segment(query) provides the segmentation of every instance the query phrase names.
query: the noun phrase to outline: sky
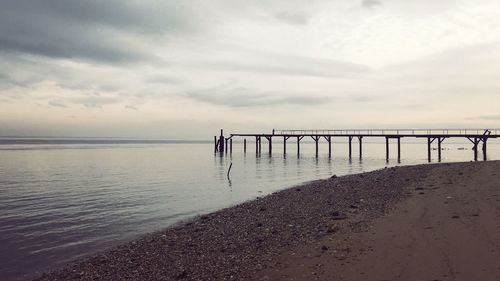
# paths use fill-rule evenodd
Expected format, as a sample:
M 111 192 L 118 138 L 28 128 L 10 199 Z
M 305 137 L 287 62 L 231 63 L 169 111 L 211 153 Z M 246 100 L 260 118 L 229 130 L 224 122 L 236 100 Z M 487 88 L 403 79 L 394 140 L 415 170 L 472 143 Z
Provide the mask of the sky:
M 273 129 L 420 128 L 500 128 L 500 1 L 408 0 L 193 0 L 171 1 L 133 0 L 0 0 L 0 136 L 133 137 L 138 138 L 211 139 L 221 127 L 230 132 L 267 132 Z

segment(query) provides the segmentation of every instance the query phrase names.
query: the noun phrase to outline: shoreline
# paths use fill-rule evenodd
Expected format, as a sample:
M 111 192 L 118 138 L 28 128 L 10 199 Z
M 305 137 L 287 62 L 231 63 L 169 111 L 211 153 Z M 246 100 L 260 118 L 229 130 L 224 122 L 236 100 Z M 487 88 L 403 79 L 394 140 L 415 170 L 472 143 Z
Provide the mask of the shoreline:
M 348 259 L 350 251 L 330 251 L 335 246 L 327 241 L 343 241 L 344 249 L 350 249 L 353 234 L 364 233 L 388 213 L 392 213 L 423 191 L 419 188 L 433 171 L 442 168 L 446 170 L 469 167 L 500 166 L 498 161 L 431 164 L 386 168 L 370 172 L 314 181 L 276 192 L 269 195 L 174 225 L 164 230 L 146 235 L 138 239 L 88 258 L 74 262 L 63 268 L 41 275 L 36 280 L 118 280 L 122 279 L 133 280 L 143 279 L 158 280 L 290 280 L 286 276 L 301 276 L 289 269 L 312 259 L 324 260 L 326 256 L 341 256 L 341 261 Z M 319 280 L 321 276 L 337 281 L 338 269 L 341 265 L 333 266 L 336 257 L 320 270 L 316 269 L 300 280 L 306 280 L 312 276 Z M 301 251 L 307 254 L 295 259 Z

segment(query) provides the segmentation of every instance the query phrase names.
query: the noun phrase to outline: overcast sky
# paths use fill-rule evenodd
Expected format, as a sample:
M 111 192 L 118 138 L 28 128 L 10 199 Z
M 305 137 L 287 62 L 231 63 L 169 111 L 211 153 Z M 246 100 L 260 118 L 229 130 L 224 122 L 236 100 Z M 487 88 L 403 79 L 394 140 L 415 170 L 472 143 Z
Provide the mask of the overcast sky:
M 277 0 L 273 1 L 203 0 L 161 1 L 139 0 L 46 0 L 42 1 L 0 0 L 0 136 L 102 136 L 119 137 L 209 139 L 222 127 L 230 131 L 267 131 L 273 128 L 373 128 L 500 127 L 500 0 L 469 1 L 345 0 Z

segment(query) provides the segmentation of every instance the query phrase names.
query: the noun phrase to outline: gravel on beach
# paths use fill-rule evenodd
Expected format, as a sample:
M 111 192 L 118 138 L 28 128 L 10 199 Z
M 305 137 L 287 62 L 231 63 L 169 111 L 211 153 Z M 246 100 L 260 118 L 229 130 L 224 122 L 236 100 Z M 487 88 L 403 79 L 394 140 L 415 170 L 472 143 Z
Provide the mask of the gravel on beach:
M 285 250 L 300 245 L 313 244 L 317 241 L 329 236 L 334 237 L 340 232 L 359 231 L 369 227 L 371 220 L 386 213 L 399 201 L 408 195 L 405 187 L 423 179 L 434 165 L 419 165 L 415 166 L 387 168 L 366 173 L 320 180 L 297 186 L 254 200 L 191 220 L 143 237 L 86 259 L 77 261 L 63 268 L 38 276 L 38 280 L 250 280 L 260 271 L 273 267 L 274 258 Z M 324 246 L 323 251 L 329 250 Z

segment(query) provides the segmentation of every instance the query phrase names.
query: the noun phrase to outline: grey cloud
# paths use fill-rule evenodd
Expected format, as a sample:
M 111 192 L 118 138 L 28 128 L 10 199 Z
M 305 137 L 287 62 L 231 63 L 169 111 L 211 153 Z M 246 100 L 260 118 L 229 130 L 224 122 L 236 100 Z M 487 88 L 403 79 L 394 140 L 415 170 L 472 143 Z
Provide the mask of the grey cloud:
M 57 101 L 49 101 L 49 103 L 47 103 L 51 106 L 56 107 L 66 108 L 67 107 L 64 103 Z
M 146 78 L 145 81 L 150 83 L 165 84 L 171 84 L 175 85 L 182 84 L 182 80 L 181 79 L 169 76 L 161 75 L 155 75 Z
M 183 96 L 200 102 L 231 107 L 246 107 L 286 105 L 318 105 L 333 101 L 331 97 L 319 96 L 314 96 L 306 94 L 302 94 L 286 95 L 281 93 L 267 92 L 241 87 L 234 87 L 226 85 L 222 85 L 217 87 L 205 89 L 187 91 Z
M 91 108 L 101 108 L 105 105 L 112 104 L 120 102 L 120 99 L 113 97 L 105 97 L 94 95 L 91 96 L 74 98 L 70 100 L 78 104 L 80 104 L 86 107 Z
M 67 58 L 112 63 L 132 62 L 153 59 L 151 54 L 121 37 L 135 37 L 139 40 L 149 34 L 161 34 L 171 31 L 187 31 L 193 28 L 183 4 L 175 1 L 160 3 L 153 1 L 120 1 L 116 0 L 102 1 L 93 0 L 87 1 L 65 0 L 32 1 L 20 0 L 13 1 L 3 1 L 0 13 L 0 51 L 32 54 L 56 58 Z
M 362 6 L 366 8 L 372 8 L 374 7 L 383 5 L 383 3 L 381 1 L 377 0 L 362 0 Z
M 137 111 L 140 110 L 136 107 L 131 105 L 127 105 L 126 104 L 125 109 L 128 109 Z
M 269 74 L 297 76 L 328 77 L 350 77 L 362 75 L 371 72 L 370 68 L 359 64 L 342 62 L 326 59 L 320 59 L 304 57 L 265 54 L 265 55 L 258 57 L 252 62 L 218 61 L 198 63 L 194 66 L 215 70 L 234 71 Z
M 281 12 L 276 14 L 276 18 L 279 20 L 292 24 L 297 25 L 305 25 L 307 24 L 309 19 L 308 15 L 304 13 L 294 12 Z

